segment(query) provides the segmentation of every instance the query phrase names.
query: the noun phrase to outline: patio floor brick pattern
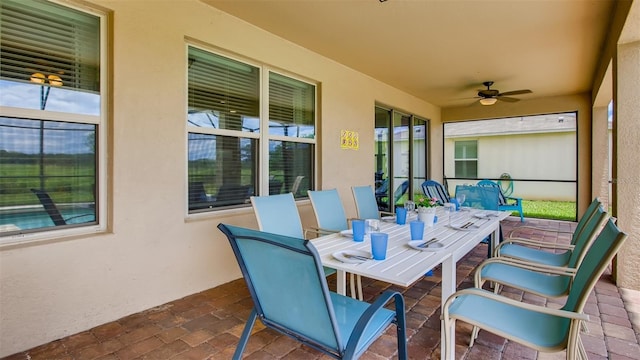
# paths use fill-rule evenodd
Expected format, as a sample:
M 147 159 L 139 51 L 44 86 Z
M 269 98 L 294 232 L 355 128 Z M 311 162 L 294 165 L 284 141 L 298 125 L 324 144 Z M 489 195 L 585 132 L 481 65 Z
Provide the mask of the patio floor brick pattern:
M 231 359 L 252 305 L 251 300 L 243 279 L 239 279 L 120 319 L 4 358 L 3 360 L 60 360 L 189 359 Z M 613 284 L 610 272 L 605 272 L 589 299 L 585 311 L 590 317 L 587 333 L 582 333 L 581 337 L 590 360 L 609 359 L 623 360 L 640 358 L 640 292 L 618 288 Z M 436 268 L 432 276 L 426 276 L 409 288 L 403 288 L 378 281 L 363 278 L 364 299 L 370 301 L 388 288 L 403 292 L 406 301 L 408 348 L 409 359 L 440 359 L 440 269 Z M 551 354 L 541 353 L 482 330 L 473 348 L 467 347 L 472 326 L 457 321 L 456 359 L 504 359 L 545 360 L 564 359 L 564 352 Z M 245 359 L 257 360 L 288 359 L 327 359 L 331 358 L 262 326 L 258 320 L 244 354 Z M 458 288 L 472 287 L 475 268 L 487 255 L 487 245 L 481 244 L 458 263 Z M 382 337 L 375 342 L 360 359 L 366 360 L 395 359 L 396 350 L 395 326 L 391 326 Z M 502 294 L 521 301 L 559 308 L 565 299 L 548 300 L 505 287 Z M 527 231 L 526 237 L 564 243 L 569 242 L 569 236 L 546 231 Z M 547 220 L 527 219 L 526 224 L 566 230 L 573 229 L 576 223 Z M 503 222 L 503 231 L 506 235 L 515 226 L 520 226 L 519 218 L 511 217 Z M 329 278 L 329 288 L 335 288 L 335 275 Z

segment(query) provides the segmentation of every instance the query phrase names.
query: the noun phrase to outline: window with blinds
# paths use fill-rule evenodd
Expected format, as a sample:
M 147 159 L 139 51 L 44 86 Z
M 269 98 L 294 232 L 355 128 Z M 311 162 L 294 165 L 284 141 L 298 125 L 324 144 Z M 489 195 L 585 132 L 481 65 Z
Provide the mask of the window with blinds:
M 0 237 L 95 225 L 99 224 L 98 190 L 98 135 L 102 126 L 101 99 L 101 76 L 100 65 L 102 44 L 100 30 L 102 17 L 50 2 L 31 0 L 1 0 L 0 8 L 0 107 L 0 129 Z M 73 120 L 60 121 L 61 114 L 74 114 Z M 15 117 L 16 111 L 20 113 L 20 117 Z
M 265 66 L 252 65 L 189 45 L 188 50 L 188 201 L 190 213 L 245 206 L 249 206 L 249 196 L 293 192 L 295 197 L 306 197 L 307 190 L 313 187 L 315 160 L 315 137 L 316 103 L 315 85 L 267 70 Z M 267 107 L 263 110 L 260 94 L 269 94 Z M 261 81 L 266 71 L 268 81 Z M 265 152 L 260 144 L 267 144 Z
M 100 18 L 52 3 L 39 1 L 23 1 L 3 0 L 0 4 L 0 78 L 3 90 L 20 96 L 1 96 L 0 105 L 24 108 L 29 108 L 95 115 L 99 115 L 100 67 Z M 41 94 L 37 96 L 38 89 Z

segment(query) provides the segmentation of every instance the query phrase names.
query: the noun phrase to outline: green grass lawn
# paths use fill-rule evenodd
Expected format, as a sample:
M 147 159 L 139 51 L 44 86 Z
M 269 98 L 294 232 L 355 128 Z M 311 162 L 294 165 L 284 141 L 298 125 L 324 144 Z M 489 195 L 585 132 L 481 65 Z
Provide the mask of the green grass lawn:
M 572 221 L 576 221 L 576 202 L 554 201 L 543 201 L 523 200 L 523 209 L 525 217 L 549 219 Z

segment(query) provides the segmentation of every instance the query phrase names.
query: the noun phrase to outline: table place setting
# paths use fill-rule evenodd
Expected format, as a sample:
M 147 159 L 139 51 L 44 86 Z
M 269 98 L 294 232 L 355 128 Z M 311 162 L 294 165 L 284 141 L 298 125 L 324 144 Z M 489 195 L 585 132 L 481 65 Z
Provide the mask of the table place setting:
M 335 259 L 344 263 L 350 263 L 355 264 L 364 262 L 373 259 L 372 254 L 369 252 L 358 250 L 344 250 L 338 251 L 332 254 Z

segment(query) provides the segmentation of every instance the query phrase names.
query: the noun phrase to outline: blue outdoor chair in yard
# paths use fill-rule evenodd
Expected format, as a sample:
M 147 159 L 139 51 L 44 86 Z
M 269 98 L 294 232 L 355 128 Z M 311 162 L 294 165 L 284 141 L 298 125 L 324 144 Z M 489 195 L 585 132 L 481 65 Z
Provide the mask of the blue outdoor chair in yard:
M 625 240 L 628 236 L 619 230 L 610 218 L 596 239 L 595 239 L 576 272 L 564 306 L 558 309 L 520 302 L 476 287 L 458 291 L 449 297 L 445 303 L 442 310 L 446 359 L 451 360 L 449 356 L 455 345 L 450 342 L 455 329 L 455 321 L 460 320 L 476 327 L 542 352 L 558 352 L 566 350 L 566 359 L 587 359 L 587 355 L 580 338 L 581 323 L 590 319 L 583 311 L 588 298 L 594 286 Z M 472 346 L 478 331 L 474 330 L 472 339 L 469 346 Z
M 425 180 L 421 185 L 424 195 L 428 197 L 437 199 L 440 205 L 451 202 L 449 194 L 443 185 L 438 182 L 434 180 Z
M 490 180 L 482 180 L 477 183 L 478 186 L 496 187 L 499 191 L 499 203 L 498 203 L 500 211 L 518 211 L 522 223 L 524 220 L 522 205 L 522 199 L 518 197 L 514 197 L 510 196 L 508 197 L 503 194 L 499 184 Z
M 337 359 L 358 359 L 376 339 L 382 335 L 390 324 L 395 323 L 397 330 L 398 359 L 407 359 L 405 311 L 404 300 L 400 293 L 388 290 L 383 293 L 371 304 L 337 294 L 329 291 L 318 253 L 310 241 L 228 225 L 221 224 L 217 227 L 227 236 L 245 280 L 254 305 L 246 324 L 233 358 L 239 360 L 242 356 L 257 318 L 268 328 L 288 336 L 306 345 Z M 394 310 L 385 309 L 385 305 L 394 299 Z

